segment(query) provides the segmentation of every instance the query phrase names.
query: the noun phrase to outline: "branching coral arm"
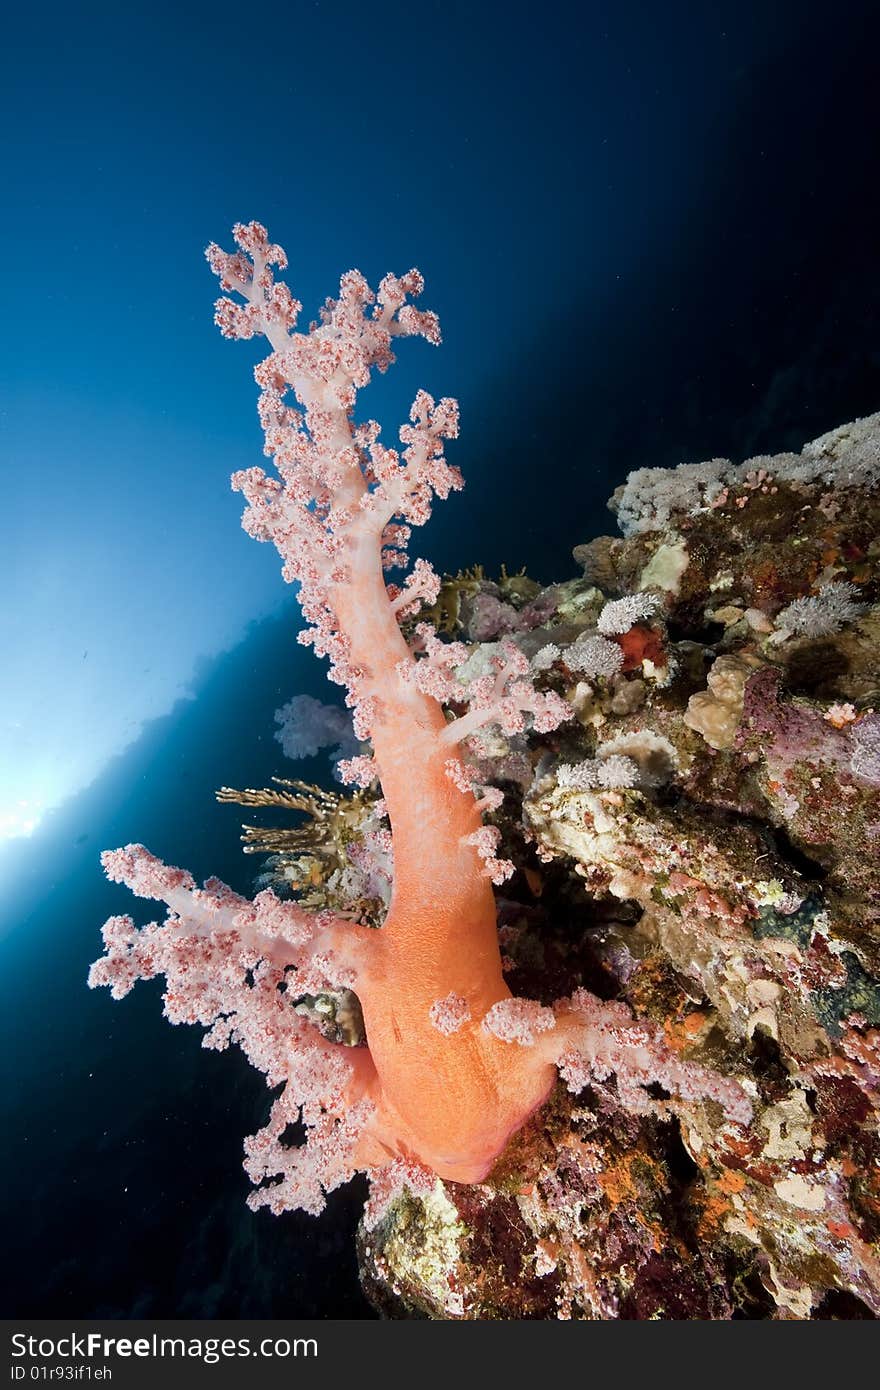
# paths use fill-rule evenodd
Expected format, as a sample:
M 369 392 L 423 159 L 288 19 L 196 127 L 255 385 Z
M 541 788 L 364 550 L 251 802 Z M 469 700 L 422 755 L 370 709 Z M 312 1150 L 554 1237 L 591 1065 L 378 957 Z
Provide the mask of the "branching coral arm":
M 204 1047 L 222 1051 L 235 1042 L 272 1087 L 283 1084 L 264 1129 L 246 1142 L 246 1168 L 255 1182 L 274 1178 L 250 1198 L 252 1206 L 298 1206 L 317 1213 L 323 1205 L 323 1194 L 351 1176 L 358 1164 L 354 1151 L 364 1140 L 375 1108 L 376 1072 L 369 1051 L 330 1042 L 293 1009 L 295 997 L 347 981 L 356 984 L 359 952 L 368 932 L 324 914 L 313 916 L 264 892 L 251 903 L 214 879 L 199 890 L 187 872 L 165 865 L 137 844 L 102 856 L 108 878 L 126 883 L 136 895 L 165 902 L 170 910 L 167 920 L 138 930 L 129 917 L 111 917 L 103 928 L 105 955 L 90 968 L 89 985 L 109 987 L 115 999 L 126 995 L 137 980 L 165 976 L 164 1011 L 170 1022 L 205 1026 Z M 308 1125 L 306 1144 L 291 1149 L 281 1138 L 288 1124 L 301 1119 Z
M 124 996 L 138 979 L 166 976 L 165 1013 L 172 1022 L 200 1023 L 214 1029 L 214 1046 L 232 1015 L 248 1016 L 259 997 L 247 985 L 249 974 L 265 986 L 270 1004 L 273 988 L 281 984 L 293 994 L 356 984 L 368 930 L 326 914 L 309 914 L 295 904 L 281 901 L 266 891 L 251 901 L 240 897 L 217 879 L 209 879 L 201 890 L 185 871 L 165 865 L 139 845 L 131 845 L 101 856 L 109 879 L 126 883 L 135 895 L 163 901 L 171 909 L 165 922 L 137 930 L 129 917 L 112 917 L 103 930 L 106 953 L 90 970 L 89 984 L 109 986 L 115 998 Z M 272 1076 L 281 1077 L 286 1072 L 273 1065 Z M 267 1071 L 263 1054 L 254 1064 Z M 287 1024 L 283 1009 L 278 1021 Z
M 582 988 L 549 1008 L 532 1000 L 515 998 L 500 1002 L 483 1018 L 483 1029 L 505 1042 L 514 1043 L 557 1065 L 570 1090 L 577 1093 L 592 1082 L 603 1082 L 614 1076 L 619 1100 L 631 1113 L 673 1112 L 681 1103 L 701 1099 L 715 1101 L 733 1124 L 748 1124 L 753 1108 L 741 1085 L 699 1064 L 683 1058 L 671 1049 L 659 1029 L 646 1022 L 634 1019 L 625 1004 L 603 1001 Z M 659 1100 L 650 1090 L 659 1086 L 668 1096 Z

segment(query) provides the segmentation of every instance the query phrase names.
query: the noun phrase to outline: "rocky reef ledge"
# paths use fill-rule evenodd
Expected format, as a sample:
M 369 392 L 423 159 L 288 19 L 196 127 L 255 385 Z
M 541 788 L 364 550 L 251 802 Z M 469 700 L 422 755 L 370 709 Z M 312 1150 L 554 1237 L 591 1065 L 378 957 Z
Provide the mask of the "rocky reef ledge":
M 636 471 L 611 500 L 623 536 L 593 539 L 573 552 L 584 576 L 543 589 L 521 574 L 490 581 L 478 569 L 447 580 L 429 619 L 470 646 L 475 668 L 502 638 L 515 640 L 576 715 L 556 733 L 485 740 L 485 774 L 506 792 L 495 820 L 517 873 L 499 889 L 498 912 L 508 981 L 514 993 L 548 1003 L 582 986 L 662 1028 L 671 1048 L 741 1082 L 755 1106 L 748 1128 L 719 1124 L 718 1108 L 701 1099 L 671 1107 L 661 1085 L 639 1113 L 621 1102 L 615 1078 L 595 1075 L 577 1096 L 560 1087 L 481 1186 L 438 1184 L 429 1196 L 402 1194 L 358 1240 L 363 1286 L 386 1315 L 451 1318 L 872 1318 L 880 1305 L 880 414 L 834 430 L 794 454 Z

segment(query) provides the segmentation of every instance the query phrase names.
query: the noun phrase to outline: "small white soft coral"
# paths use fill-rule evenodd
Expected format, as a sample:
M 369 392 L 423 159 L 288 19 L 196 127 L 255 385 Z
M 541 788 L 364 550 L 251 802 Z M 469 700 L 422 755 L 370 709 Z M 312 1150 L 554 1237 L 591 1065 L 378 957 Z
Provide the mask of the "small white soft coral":
M 595 634 L 584 633 L 568 648 L 564 655 L 565 662 L 571 670 L 582 674 L 588 679 L 595 679 L 601 677 L 609 678 L 617 673 L 623 665 L 623 652 L 617 643 Z
M 609 636 L 627 633 L 638 622 L 653 615 L 658 608 L 659 600 L 655 594 L 640 592 L 607 602 L 603 608 L 597 621 L 597 626 L 600 633 Z
M 865 610 L 866 604 L 857 601 L 859 590 L 850 582 L 835 581 L 823 585 L 817 594 L 796 599 L 778 614 L 776 621 L 778 633 L 808 636 L 821 637 L 837 632 L 840 628 L 853 621 Z
M 564 764 L 558 769 L 557 782 L 560 787 L 576 790 L 611 789 L 631 788 L 637 785 L 639 772 L 638 764 L 631 758 L 614 753 L 606 758 L 587 759 L 578 764 Z

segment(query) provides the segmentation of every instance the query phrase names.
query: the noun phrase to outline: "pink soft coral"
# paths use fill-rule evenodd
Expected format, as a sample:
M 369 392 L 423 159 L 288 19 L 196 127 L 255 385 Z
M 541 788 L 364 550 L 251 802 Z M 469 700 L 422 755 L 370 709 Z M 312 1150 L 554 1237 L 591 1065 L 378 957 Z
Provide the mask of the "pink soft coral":
M 738 1088 L 683 1062 L 671 1067 L 651 1031 L 585 995 L 564 1003 L 557 1015 L 528 1001 L 513 1001 L 502 977 L 492 886 L 513 869 L 494 855 L 499 834 L 481 819 L 499 800 L 467 767 L 468 742 L 493 722 L 509 733 L 554 729 L 571 711 L 557 695 L 535 689 L 527 660 L 512 643 L 504 642 L 483 673 L 468 683 L 459 672 L 469 652 L 421 624 L 410 647 L 398 621 L 437 596 L 437 577 L 419 560 L 401 586 L 387 585 L 383 570 L 406 565 L 410 527 L 427 521 L 433 500 L 463 486 L 460 474 L 444 458 L 444 441 L 458 434 L 458 405 L 419 392 L 401 434 L 402 452 L 379 443 L 379 425 L 352 421 L 357 390 L 391 364 L 393 338 L 414 333 L 439 343 L 438 319 L 406 302 L 423 288 L 419 272 L 384 278 L 375 296 L 359 272 L 349 272 L 307 333 L 295 331 L 300 305 L 271 272 L 287 260 L 258 223 L 235 227 L 236 253 L 210 246 L 207 257 L 227 293 L 217 304 L 216 320 L 226 337 L 267 336 L 273 352 L 256 368 L 266 454 L 274 458 L 277 478 L 252 467 L 232 479 L 247 501 L 243 524 L 254 537 L 275 543 L 309 624 L 299 638 L 330 659 L 330 678 L 345 686 L 358 737 L 372 741 L 374 759 L 357 758 L 347 765 L 348 776 L 363 783 L 378 775 L 393 833 L 394 883 L 390 909 L 379 932 L 308 913 L 265 892 L 249 903 L 214 880 L 199 891 L 187 873 L 166 867 L 138 845 L 103 856 L 108 876 L 169 905 L 168 921 L 137 931 L 129 918 L 114 918 L 103 928 L 107 953 L 91 970 L 90 984 L 107 984 L 118 998 L 139 978 L 166 976 L 165 1011 L 172 1022 L 202 1022 L 212 1048 L 237 1042 L 272 1084 L 286 1083 L 265 1128 L 246 1142 L 246 1169 L 259 1187 L 251 1204 L 320 1211 L 325 1193 L 361 1169 L 385 1174 L 383 1192 L 415 1172 L 469 1183 L 483 1179 L 511 1136 L 549 1095 L 561 1060 L 567 1076 L 628 1074 L 622 1089 L 648 1103 L 644 1089 L 653 1079 L 722 1101 L 737 1119 L 747 1110 Z M 290 1006 L 292 978 L 297 992 L 343 986 L 357 990 L 369 1046 L 350 1049 L 326 1040 Z M 286 1146 L 283 1131 L 299 1117 L 310 1129 L 305 1145 Z M 443 704 L 460 712 L 449 723 Z

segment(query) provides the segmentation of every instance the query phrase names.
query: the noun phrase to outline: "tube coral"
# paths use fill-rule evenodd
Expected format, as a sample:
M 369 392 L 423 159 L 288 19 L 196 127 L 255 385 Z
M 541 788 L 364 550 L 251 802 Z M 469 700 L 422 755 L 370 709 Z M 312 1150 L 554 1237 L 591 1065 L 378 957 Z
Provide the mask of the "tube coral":
M 91 968 L 90 982 L 123 996 L 138 978 L 166 977 L 165 1011 L 170 1020 L 203 1023 L 211 1048 L 237 1042 L 273 1086 L 285 1082 L 264 1129 L 246 1142 L 246 1169 L 259 1187 L 250 1204 L 320 1211 L 325 1193 L 362 1169 L 386 1186 L 401 1168 L 466 1183 L 483 1180 L 509 1139 L 553 1089 L 559 1062 L 568 1078 L 617 1072 L 622 1093 L 649 1105 L 646 1087 L 658 1076 L 682 1094 L 710 1096 L 741 1121 L 749 1108 L 738 1086 L 688 1063 L 668 1064 L 666 1045 L 647 1027 L 583 994 L 553 1010 L 512 997 L 503 979 L 492 887 L 514 867 L 495 857 L 499 831 L 482 821 L 501 793 L 481 786 L 468 758 L 485 729 L 552 731 L 572 713 L 563 698 L 534 684 L 539 673 L 512 642 L 502 639 L 478 671 L 463 672 L 469 650 L 418 623 L 408 641 L 400 623 L 436 600 L 440 582 L 429 564 L 418 560 L 400 585 L 387 583 L 386 570 L 405 567 L 411 528 L 428 520 L 433 500 L 462 487 L 461 473 L 444 459 L 444 441 L 458 435 L 458 404 L 419 392 L 400 434 L 401 450 L 381 444 L 378 423 L 353 419 L 357 391 L 393 362 L 392 340 L 413 333 L 440 342 L 438 319 L 407 302 L 423 288 L 419 272 L 384 277 L 375 295 L 358 271 L 348 272 L 307 333 L 295 331 L 300 305 L 272 272 L 287 260 L 260 224 L 237 225 L 232 255 L 212 244 L 206 255 L 224 290 L 215 320 L 227 338 L 267 337 L 272 351 L 256 368 L 266 455 L 274 459 L 277 477 L 251 467 L 232 478 L 247 503 L 242 524 L 253 537 L 275 543 L 308 623 L 299 639 L 330 661 L 330 678 L 345 687 L 357 737 L 372 744 L 372 755 L 342 765 L 343 775 L 364 785 L 378 777 L 392 830 L 394 878 L 390 908 L 379 931 L 304 910 L 265 891 L 250 903 L 213 879 L 200 891 L 186 872 L 166 867 L 139 845 L 104 854 L 108 876 L 168 905 L 168 920 L 137 931 L 129 918 L 112 918 L 103 930 L 107 954 Z M 329 988 L 355 990 L 362 1007 L 368 1045 L 353 1048 L 329 1041 L 292 1007 L 296 996 Z M 309 1129 L 304 1145 L 288 1147 L 284 1131 L 299 1118 Z

